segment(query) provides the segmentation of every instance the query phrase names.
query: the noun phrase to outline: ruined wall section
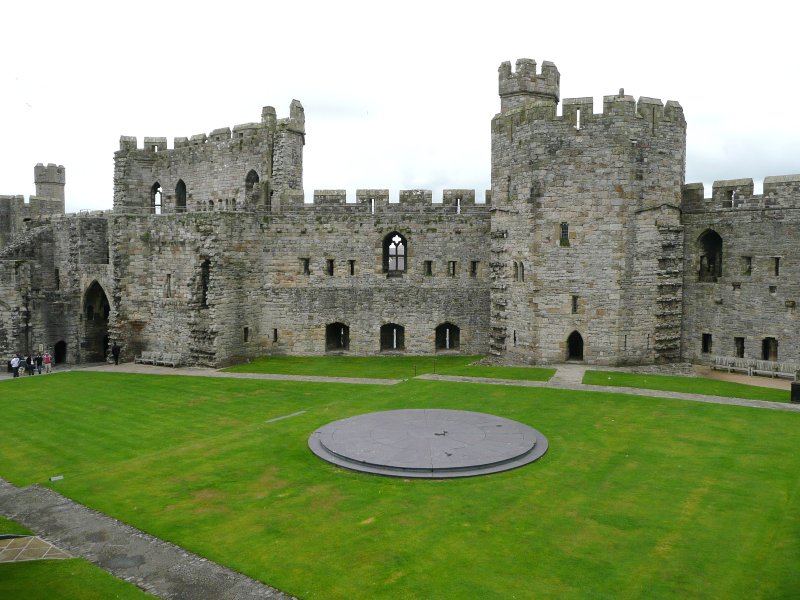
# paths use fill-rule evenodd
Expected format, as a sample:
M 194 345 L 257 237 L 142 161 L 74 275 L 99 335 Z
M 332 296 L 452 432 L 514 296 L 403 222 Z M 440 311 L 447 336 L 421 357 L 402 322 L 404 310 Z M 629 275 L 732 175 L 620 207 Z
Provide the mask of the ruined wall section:
M 190 138 L 175 138 L 172 149 L 167 149 L 167 138 L 145 137 L 143 147 L 138 149 L 136 137 L 121 136 L 119 151 L 115 153 L 114 188 L 114 211 L 135 214 L 167 214 L 180 212 L 235 211 L 258 211 L 269 210 L 273 192 L 285 188 L 302 189 L 302 145 L 304 134 L 303 109 L 299 102 L 293 101 L 290 118 L 277 120 L 273 107 L 264 107 L 261 122 L 217 129 L 208 134 L 195 135 Z M 273 182 L 273 164 L 277 160 L 277 180 Z M 161 199 L 154 199 L 154 191 L 161 186 Z
M 753 179 L 714 181 L 711 199 L 705 199 L 703 184 L 689 184 L 684 187 L 683 222 L 685 228 L 684 277 L 684 327 L 682 345 L 684 359 L 707 364 L 715 355 L 737 356 L 736 338 L 742 338 L 744 358 L 762 359 L 764 338 L 774 338 L 778 343 L 777 360 L 800 362 L 800 266 L 796 251 L 800 244 L 800 175 L 765 177 L 762 195 L 753 195 Z M 701 238 L 709 231 L 715 231 L 722 239 L 722 273 L 713 277 L 700 277 L 701 257 L 705 252 Z M 707 352 L 703 351 L 703 334 L 710 336 Z
M 504 110 L 492 120 L 492 338 L 491 353 L 519 362 L 553 363 L 565 360 L 569 356 L 568 337 L 576 330 L 583 340 L 583 357 L 589 364 L 631 364 L 673 360 L 679 355 L 681 278 L 675 276 L 681 244 L 679 210 L 685 163 L 685 122 L 680 104 L 645 98 L 635 99 L 622 93 L 604 98 L 603 114 L 593 114 L 592 98 L 564 99 L 563 116 L 556 115 L 556 97 L 535 97 Z M 506 73 L 501 65 L 501 90 Z
M 349 354 L 372 355 L 381 352 L 380 326 L 393 323 L 404 327 L 404 352 L 411 354 L 435 353 L 435 328 L 449 322 L 460 329 L 460 344 L 456 351 L 469 354 L 485 353 L 488 343 L 488 249 L 485 243 L 489 227 L 488 205 L 475 204 L 473 190 L 446 190 L 443 204 L 431 204 L 431 191 L 419 190 L 400 191 L 400 204 L 388 203 L 388 190 L 358 190 L 356 203 L 346 204 L 343 190 L 322 190 L 315 192 L 315 204 L 286 205 L 265 224 L 268 243 L 265 249 L 267 266 L 262 284 L 263 309 L 260 320 L 249 323 L 257 344 L 273 343 L 274 353 L 321 354 L 326 353 L 326 324 L 341 323 L 349 327 Z M 384 238 L 397 231 L 407 242 L 406 269 L 401 276 L 389 276 L 384 267 Z

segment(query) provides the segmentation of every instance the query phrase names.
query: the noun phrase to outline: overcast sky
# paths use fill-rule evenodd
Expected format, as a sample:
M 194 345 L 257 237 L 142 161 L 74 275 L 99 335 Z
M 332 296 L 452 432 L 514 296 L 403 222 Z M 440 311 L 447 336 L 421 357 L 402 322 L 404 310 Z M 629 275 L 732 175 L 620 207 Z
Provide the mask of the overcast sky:
M 793 2 L 727 2 L 715 11 L 701 2 L 481 2 L 471 9 L 468 2 L 268 2 L 179 3 L 166 0 L 125 2 L 9 1 L 0 6 L 2 50 L 0 54 L 0 194 L 34 194 L 33 167 L 37 162 L 65 165 L 67 212 L 113 207 L 113 157 L 120 135 L 151 136 L 174 138 L 260 120 L 261 106 L 274 105 L 280 118 L 287 117 L 291 99 L 299 99 L 306 109 L 305 188 L 308 199 L 313 189 L 389 188 L 395 196 L 398 189 L 475 188 L 481 196 L 490 186 L 490 120 L 499 110 L 497 71 L 500 62 L 523 57 L 555 63 L 561 74 L 561 98 L 594 96 L 595 112 L 602 111 L 602 97 L 624 87 L 627 94 L 680 101 L 688 122 L 687 182 L 704 181 L 708 196 L 713 180 L 800 173 L 800 121 L 796 105 L 800 99 L 799 10 Z

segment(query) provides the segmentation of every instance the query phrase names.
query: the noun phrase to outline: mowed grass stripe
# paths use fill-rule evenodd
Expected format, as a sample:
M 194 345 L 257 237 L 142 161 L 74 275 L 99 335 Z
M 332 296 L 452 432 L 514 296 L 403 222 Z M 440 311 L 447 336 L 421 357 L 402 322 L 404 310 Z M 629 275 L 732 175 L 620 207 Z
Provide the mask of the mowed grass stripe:
M 169 396 L 160 393 L 148 422 L 147 411 L 135 414 L 165 437 L 173 426 L 182 434 L 160 445 L 116 437 L 123 446 L 94 457 L 90 439 L 76 442 L 105 468 L 78 473 L 52 485 L 78 500 L 303 598 L 464 598 L 553 597 L 574 598 L 775 597 L 800 585 L 795 563 L 800 554 L 798 414 L 625 395 L 412 381 L 391 388 L 229 380 L 201 387 L 207 399 L 191 408 L 193 420 L 203 435 L 184 436 L 186 412 L 184 378 L 174 378 Z M 548 436 L 551 449 L 543 459 L 524 468 L 487 477 L 441 482 L 408 481 L 347 472 L 319 460 L 306 449 L 307 436 L 322 423 L 383 408 L 456 408 L 483 411 L 528 423 Z M 13 428 L 26 417 L 21 398 L 0 401 L 3 410 L 13 404 Z M 87 411 L 81 416 L 92 423 L 86 432 L 104 427 L 104 413 Z M 304 409 L 307 413 L 268 425 L 263 420 Z M 214 427 L 221 406 L 232 421 L 224 428 Z M 5 468 L 8 442 L 0 439 L 0 476 Z M 130 402 L 121 401 L 114 422 L 122 421 Z M 83 374 L 83 387 L 109 382 Z M 36 461 L 26 462 L 23 453 L 21 472 L 36 472 Z M 765 562 L 765 544 L 782 550 Z M 40 427 L 57 429 L 58 423 L 44 422 Z
M 788 402 L 790 398 L 790 391 L 698 377 L 640 374 L 612 371 L 599 371 L 589 370 L 584 374 L 583 383 L 589 385 L 596 385 L 668 391 L 756 400 L 762 400 L 780 402 Z

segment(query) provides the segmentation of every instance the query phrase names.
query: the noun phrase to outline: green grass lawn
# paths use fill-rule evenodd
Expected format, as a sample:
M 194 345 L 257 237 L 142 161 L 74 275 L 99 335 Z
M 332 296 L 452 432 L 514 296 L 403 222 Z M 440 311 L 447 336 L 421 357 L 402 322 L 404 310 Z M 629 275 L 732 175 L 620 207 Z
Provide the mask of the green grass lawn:
M 118 579 L 101 569 L 82 559 L 32 561 L 0 564 L 0 598 L 32 600 L 142 600 L 155 598 L 133 585 Z
M 583 379 L 583 384 L 613 386 L 689 393 L 757 400 L 763 400 L 781 402 L 790 402 L 790 391 L 698 377 L 671 376 L 665 375 L 637 374 L 631 373 L 587 370 Z
M 547 381 L 555 373 L 555 369 L 526 367 L 474 366 L 470 364 L 480 359 L 480 356 L 471 356 L 449 355 L 445 356 L 359 357 L 331 355 L 318 357 L 286 356 L 262 357 L 249 362 L 223 369 L 230 372 L 285 374 L 346 377 L 405 379 L 428 373 L 477 377 L 500 378 L 522 380 Z
M 34 600 L 93 600 L 124 599 L 137 600 L 154 597 L 143 592 L 133 585 L 119 580 L 101 569 L 82 559 L 32 561 L 0 564 L 0 598 Z M 33 535 L 31 531 L 10 519 L 0 516 L 0 535 Z
M 6 430 L 19 434 L 0 436 L 0 475 L 19 485 L 39 482 L 90 506 L 302 598 L 694 598 L 796 598 L 800 578 L 800 414 L 616 394 L 412 380 L 392 387 L 79 372 L 0 383 L 0 410 Z M 319 459 L 307 449 L 307 438 L 315 429 L 335 419 L 377 410 L 421 407 L 474 409 L 525 422 L 549 437 L 550 450 L 541 460 L 520 469 L 484 477 L 442 481 L 403 480 L 344 471 Z M 300 411 L 301 415 L 266 424 L 268 419 Z M 64 480 L 48 483 L 53 474 L 64 474 Z

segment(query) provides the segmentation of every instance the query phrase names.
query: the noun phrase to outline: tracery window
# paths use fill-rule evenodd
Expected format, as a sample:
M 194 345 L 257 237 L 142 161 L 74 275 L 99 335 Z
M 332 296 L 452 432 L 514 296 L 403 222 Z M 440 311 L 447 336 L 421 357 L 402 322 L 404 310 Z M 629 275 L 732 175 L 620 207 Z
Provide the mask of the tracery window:
M 398 232 L 392 232 L 384 238 L 383 249 L 384 247 L 384 270 L 389 276 L 396 275 L 401 275 L 406 269 L 407 247 L 406 239 Z

